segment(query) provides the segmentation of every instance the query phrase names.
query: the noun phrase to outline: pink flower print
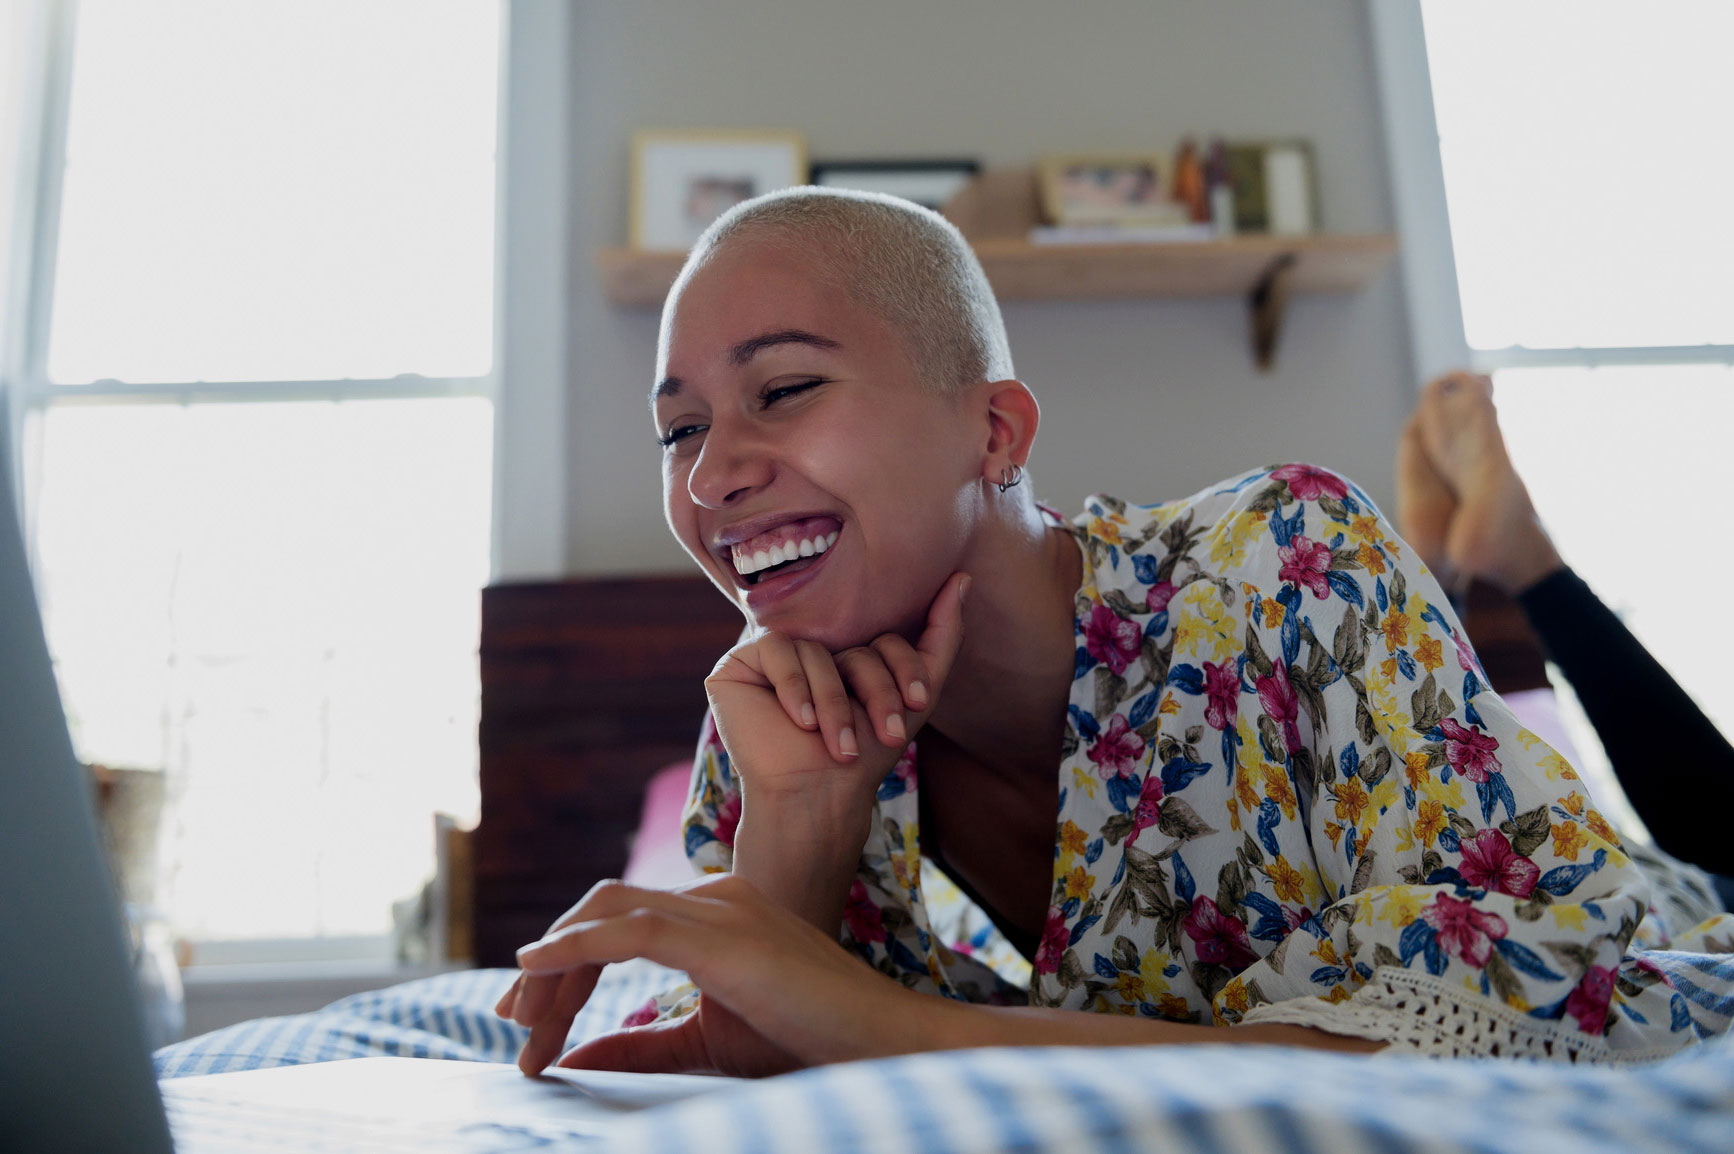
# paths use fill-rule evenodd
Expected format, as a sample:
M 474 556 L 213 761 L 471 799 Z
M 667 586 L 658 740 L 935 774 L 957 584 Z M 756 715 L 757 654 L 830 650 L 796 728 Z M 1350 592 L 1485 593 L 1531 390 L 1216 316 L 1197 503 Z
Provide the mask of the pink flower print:
M 1469 885 L 1519 898 L 1527 898 L 1534 889 L 1540 874 L 1539 867 L 1529 858 L 1516 853 L 1503 833 L 1496 829 L 1484 829 L 1477 832 L 1472 839 L 1462 841 L 1460 874 Z
M 1247 929 L 1241 921 L 1222 912 L 1211 898 L 1200 896 L 1195 898 L 1190 912 L 1183 922 L 1184 931 L 1196 944 L 1196 954 L 1199 961 L 1223 965 L 1237 974 L 1258 959 L 1250 946 Z
M 1615 982 L 1615 973 L 1610 967 L 1590 966 L 1584 976 L 1568 996 L 1565 1005 L 1565 1014 L 1576 1019 L 1582 1032 L 1598 1035 L 1602 1033 L 1606 1023 Z
M 1289 545 L 1279 547 L 1279 579 L 1309 588 L 1316 598 L 1325 599 L 1330 592 L 1326 575 L 1331 562 L 1331 550 L 1322 543 L 1313 541 L 1303 535 L 1295 535 Z
M 1138 656 L 1141 645 L 1141 633 L 1138 624 L 1116 614 L 1109 607 L 1097 605 L 1093 608 L 1085 629 L 1085 647 L 1088 652 L 1117 675 L 1123 674 L 1131 661 Z
M 1290 753 L 1301 748 L 1302 744 L 1296 720 L 1298 716 L 1298 698 L 1288 678 L 1286 666 L 1283 662 L 1277 662 L 1270 676 L 1255 679 L 1255 685 L 1263 711 L 1281 727 Z
M 1058 906 L 1050 906 L 1040 944 L 1033 960 L 1033 968 L 1036 973 L 1056 973 L 1062 957 L 1071 942 L 1063 911 Z
M 1118 776 L 1124 777 L 1133 774 L 1147 744 L 1136 731 L 1130 730 L 1127 719 L 1116 712 L 1105 731 L 1101 732 L 1086 752 L 1089 759 L 1096 763 L 1096 771 L 1105 781 Z
M 718 841 L 725 846 L 733 848 L 736 834 L 742 810 L 742 795 L 736 792 L 726 794 L 717 812 L 715 835 Z
M 1160 817 L 1160 805 L 1163 795 L 1163 786 L 1159 773 L 1151 772 L 1146 777 L 1143 783 L 1140 798 L 1133 813 L 1135 823 L 1127 841 L 1135 840 L 1143 830 L 1157 824 Z
M 1436 932 L 1440 946 L 1475 967 L 1484 967 L 1490 957 L 1493 941 L 1505 937 L 1508 931 L 1507 923 L 1497 914 L 1477 909 L 1470 899 L 1458 899 L 1442 893 L 1437 895 L 1435 904 L 1423 911 L 1422 917 Z
M 1300 500 L 1316 500 L 1322 497 L 1341 499 L 1347 495 L 1348 489 L 1343 479 L 1329 471 L 1305 464 L 1296 463 L 1282 466 L 1270 472 L 1272 478 L 1286 482 L 1292 495 Z
M 621 1023 L 621 1028 L 626 1028 L 646 1025 L 656 1020 L 658 1012 L 657 1003 L 655 997 L 651 997 L 642 1005 L 626 1016 Z
M 1153 614 L 1163 612 L 1167 607 L 1177 590 L 1172 581 L 1161 581 L 1152 586 L 1147 592 L 1146 601 L 1147 610 Z
M 1227 729 L 1236 720 L 1241 680 L 1238 662 L 1232 661 L 1219 665 L 1206 661 L 1204 665 L 1204 679 L 1207 698 L 1206 721 L 1217 730 Z
M 1476 728 L 1466 729 L 1453 719 L 1447 718 L 1439 723 L 1445 736 L 1447 759 L 1453 770 L 1473 782 L 1482 783 L 1487 782 L 1492 774 L 1502 772 L 1501 763 L 1491 752 L 1499 747 L 1498 740 Z
M 886 938 L 881 910 L 870 899 L 863 881 L 856 880 L 850 888 L 844 913 L 845 922 L 853 938 L 860 943 L 883 942 Z

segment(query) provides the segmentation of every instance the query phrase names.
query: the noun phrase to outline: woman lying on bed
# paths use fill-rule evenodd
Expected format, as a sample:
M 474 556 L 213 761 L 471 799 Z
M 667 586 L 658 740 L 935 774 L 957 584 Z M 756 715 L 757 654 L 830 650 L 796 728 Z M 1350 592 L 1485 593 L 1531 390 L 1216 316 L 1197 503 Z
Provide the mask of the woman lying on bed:
M 671 530 L 752 627 L 706 682 L 714 721 L 703 736 L 685 833 L 689 856 L 710 876 L 672 892 L 599 885 L 531 947 L 500 1012 L 534 1029 L 519 1062 L 531 1072 L 552 1062 L 604 964 L 640 956 L 686 971 L 703 995 L 669 999 L 652 1020 L 577 1048 L 563 1065 L 759 1074 L 830 1061 L 970 1045 L 1225 1042 L 1599 1059 L 1658 1057 L 1704 1031 L 1663 965 L 1634 947 L 1647 888 L 1566 762 L 1518 724 L 1488 685 L 1439 586 L 1355 484 L 1325 469 L 1297 463 L 1240 474 L 1189 498 L 1150 506 L 1098 495 L 1071 520 L 1035 502 L 1024 469 L 1040 419 L 1034 395 L 1015 377 L 997 304 L 966 241 L 941 217 L 893 199 L 803 188 L 737 206 L 698 243 L 667 300 L 653 402 Z M 955 881 L 1033 965 L 1027 992 L 940 938 L 920 884 L 923 857 Z

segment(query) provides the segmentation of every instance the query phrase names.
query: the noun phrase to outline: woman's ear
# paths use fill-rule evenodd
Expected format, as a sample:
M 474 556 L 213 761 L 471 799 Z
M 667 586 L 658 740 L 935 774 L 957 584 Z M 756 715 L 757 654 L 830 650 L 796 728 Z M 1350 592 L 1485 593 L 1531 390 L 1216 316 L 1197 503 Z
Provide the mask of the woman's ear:
M 1040 421 L 1040 409 L 1035 397 L 1023 383 L 1013 379 L 985 383 L 982 387 L 987 393 L 986 409 L 988 432 L 981 464 L 983 479 L 997 483 L 1006 474 L 1026 465 Z

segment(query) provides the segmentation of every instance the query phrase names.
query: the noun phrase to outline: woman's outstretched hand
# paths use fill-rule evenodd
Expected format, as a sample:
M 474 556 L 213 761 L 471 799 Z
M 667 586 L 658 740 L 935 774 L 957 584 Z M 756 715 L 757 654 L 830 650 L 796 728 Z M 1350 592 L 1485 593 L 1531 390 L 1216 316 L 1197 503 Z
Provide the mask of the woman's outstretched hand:
M 733 875 L 713 875 L 670 891 L 637 888 L 618 882 L 602 882 L 557 922 L 544 938 L 517 951 L 521 977 L 501 1000 L 495 1012 L 532 1029 L 517 1063 L 526 1074 L 537 1074 L 557 1058 L 576 1015 L 588 999 L 605 964 L 640 957 L 685 971 L 702 992 L 697 1009 L 685 1017 L 626 1029 L 588 1041 L 559 1058 L 559 1066 L 652 1072 L 713 1072 L 736 1076 L 765 1076 L 815 1064 L 932 1048 L 925 1034 L 932 1003 L 873 970 L 808 923 L 765 897 L 750 883 Z
M 817 643 L 772 631 L 746 641 L 725 655 L 704 683 L 715 722 L 748 806 L 758 797 L 774 803 L 790 797 L 846 799 L 841 810 L 850 811 L 868 805 L 879 783 L 892 768 L 937 703 L 963 639 L 962 604 L 971 578 L 960 572 L 949 579 L 932 602 L 923 633 L 914 645 L 894 634 L 885 634 L 864 645 L 833 654 Z

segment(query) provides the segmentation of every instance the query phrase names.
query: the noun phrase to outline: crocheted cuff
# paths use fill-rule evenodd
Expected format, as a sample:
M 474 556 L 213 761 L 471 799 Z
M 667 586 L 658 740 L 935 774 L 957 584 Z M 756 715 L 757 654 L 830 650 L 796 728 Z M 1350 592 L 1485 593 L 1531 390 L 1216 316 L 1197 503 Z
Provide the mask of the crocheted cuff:
M 1308 1026 L 1333 1033 L 1389 1043 L 1383 1054 L 1417 1054 L 1441 1057 L 1517 1058 L 1599 1064 L 1621 1064 L 1653 1061 L 1673 1055 L 1673 1049 L 1613 1050 L 1603 1040 L 1554 1021 L 1533 1018 L 1517 1010 L 1452 985 L 1428 973 L 1384 966 L 1348 1000 L 1335 1005 L 1320 998 L 1304 997 L 1256 1006 L 1244 1014 L 1243 1024 L 1272 1023 Z

